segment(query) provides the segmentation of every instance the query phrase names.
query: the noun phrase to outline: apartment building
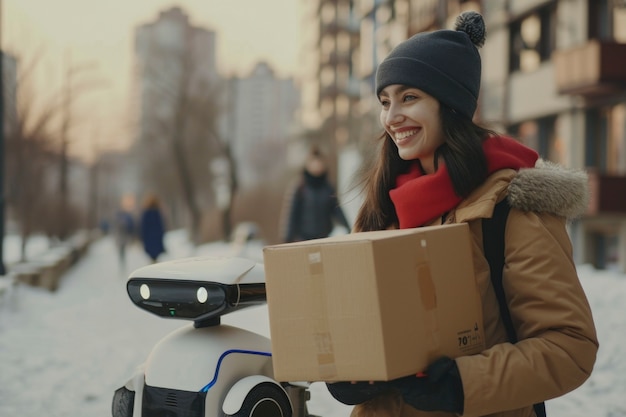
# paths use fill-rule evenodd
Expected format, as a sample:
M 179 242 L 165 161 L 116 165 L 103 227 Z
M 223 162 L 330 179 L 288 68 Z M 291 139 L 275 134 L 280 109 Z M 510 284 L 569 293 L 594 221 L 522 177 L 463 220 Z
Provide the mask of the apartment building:
M 239 185 L 243 188 L 253 188 L 261 182 L 271 180 L 274 176 L 283 172 L 284 166 L 283 162 L 287 157 L 287 143 L 293 131 L 293 119 L 299 105 L 300 97 L 293 78 L 278 77 L 272 67 L 264 62 L 258 62 L 249 74 L 243 77 L 233 77 L 228 80 L 225 100 L 228 110 L 224 112 L 224 134 L 230 145 L 237 164 Z
M 585 169 L 590 175 L 591 199 L 587 214 L 569 224 L 577 262 L 591 263 L 598 267 L 615 267 L 626 271 L 626 2 L 607 0 L 562 0 L 558 1 L 514 0 L 505 2 L 483 1 L 481 5 L 488 32 L 487 42 L 481 52 L 483 59 L 483 85 L 479 116 L 481 121 L 503 128 L 521 141 L 537 150 L 543 158 L 572 168 Z
M 152 22 L 141 25 L 135 29 L 135 87 L 138 104 L 139 138 L 156 137 L 162 134 L 162 127 L 154 122 L 170 117 L 176 112 L 177 99 L 171 97 L 170 91 L 180 90 L 181 86 L 188 92 L 203 91 L 215 84 L 219 79 L 216 66 L 216 35 L 214 31 L 192 25 L 187 14 L 178 6 L 160 12 L 158 17 Z
M 188 217 L 196 221 L 199 216 L 196 207 L 211 205 L 214 200 L 210 186 L 203 185 L 212 181 L 209 164 L 213 149 L 217 147 L 214 135 L 206 132 L 216 126 L 217 111 L 212 107 L 220 84 L 216 63 L 216 31 L 193 24 L 185 11 L 179 7 L 172 7 L 161 11 L 154 20 L 136 27 L 134 51 L 134 102 L 136 136 L 132 152 L 137 169 L 136 192 L 137 200 L 141 201 L 147 190 L 157 190 L 162 200 L 166 202 L 172 225 L 184 224 Z
M 363 151 L 380 130 L 377 119 L 378 107 L 373 92 L 376 67 L 396 44 L 418 32 L 453 27 L 454 20 L 463 10 L 478 10 L 484 15 L 487 29 L 487 40 L 481 51 L 483 62 L 482 88 L 476 118 L 481 123 L 510 134 L 537 150 L 544 159 L 572 168 L 587 170 L 590 178 L 591 200 L 586 214 L 570 223 L 569 230 L 574 244 L 575 260 L 580 263 L 591 263 L 597 267 L 614 267 L 626 272 L 626 1 L 619 0 L 340 0 L 318 0 L 309 10 L 318 14 L 319 23 L 310 39 L 317 40 L 317 48 L 312 49 L 320 58 L 318 68 L 309 75 L 319 79 L 318 124 L 333 127 L 329 131 L 336 147 L 339 192 L 348 192 L 351 177 L 360 163 Z M 349 41 L 338 42 L 339 28 L 351 27 Z M 338 80 L 358 82 L 358 100 L 350 96 L 349 82 L 342 83 Z M 341 129 L 342 111 L 348 108 L 351 122 Z M 358 36 L 352 26 L 340 23 L 358 21 Z M 358 208 L 359 199 L 354 197 L 351 204 Z M 342 20 L 341 10 L 350 20 Z M 348 68 L 348 73 L 332 72 Z M 350 103 L 342 108 L 341 101 Z M 336 95 L 322 94 L 333 91 Z
M 302 71 L 299 75 L 300 87 L 302 96 L 299 120 L 301 127 L 299 138 L 308 145 L 318 144 L 331 158 L 330 178 L 334 183 L 337 178 L 335 158 L 344 146 L 350 143 L 359 124 L 357 109 L 361 96 L 359 76 L 356 71 L 355 55 L 360 43 L 360 21 L 357 8 L 359 2 L 351 0 L 316 0 L 301 2 L 302 16 Z

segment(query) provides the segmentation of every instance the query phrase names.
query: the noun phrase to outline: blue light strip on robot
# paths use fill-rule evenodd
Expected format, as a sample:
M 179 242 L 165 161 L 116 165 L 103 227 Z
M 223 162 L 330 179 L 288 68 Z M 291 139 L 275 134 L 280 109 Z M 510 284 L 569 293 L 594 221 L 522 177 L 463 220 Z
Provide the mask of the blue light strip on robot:
M 272 356 L 270 352 L 265 352 L 246 350 L 232 349 L 234 350 L 228 350 L 222 353 L 218 361 L 213 379 L 205 386 L 199 391 L 205 393 L 217 382 L 218 376 L 223 359 L 228 355 L 235 353 L 246 354 L 258 355 L 263 356 Z

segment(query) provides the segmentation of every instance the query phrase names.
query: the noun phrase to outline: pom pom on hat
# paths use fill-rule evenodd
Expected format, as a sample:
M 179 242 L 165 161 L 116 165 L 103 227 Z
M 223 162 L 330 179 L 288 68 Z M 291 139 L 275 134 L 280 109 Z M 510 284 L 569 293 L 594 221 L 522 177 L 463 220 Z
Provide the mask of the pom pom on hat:
M 477 49 L 484 44 L 486 31 L 483 18 L 479 13 L 470 11 L 457 16 L 455 30 L 442 30 L 420 33 L 397 45 L 378 67 L 376 75 L 376 92 L 377 96 L 386 87 L 393 84 L 401 84 L 417 88 L 427 93 L 462 115 L 471 119 L 476 109 L 481 77 L 481 60 Z
M 479 48 L 483 46 L 486 38 L 486 32 L 483 18 L 479 13 L 472 11 L 467 11 L 458 16 L 455 23 L 455 30 L 463 32 L 467 34 L 474 45 Z

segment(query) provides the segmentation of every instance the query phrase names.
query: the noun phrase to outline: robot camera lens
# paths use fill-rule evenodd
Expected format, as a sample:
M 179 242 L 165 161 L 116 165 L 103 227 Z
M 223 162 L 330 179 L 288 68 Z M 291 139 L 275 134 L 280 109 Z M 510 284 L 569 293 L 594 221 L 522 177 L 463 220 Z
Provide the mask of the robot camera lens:
M 208 292 L 206 288 L 204 287 L 200 287 L 197 291 L 197 301 L 203 304 L 208 300 Z
M 150 298 L 150 289 L 148 285 L 146 284 L 142 284 L 140 287 L 140 294 L 143 299 L 146 300 Z

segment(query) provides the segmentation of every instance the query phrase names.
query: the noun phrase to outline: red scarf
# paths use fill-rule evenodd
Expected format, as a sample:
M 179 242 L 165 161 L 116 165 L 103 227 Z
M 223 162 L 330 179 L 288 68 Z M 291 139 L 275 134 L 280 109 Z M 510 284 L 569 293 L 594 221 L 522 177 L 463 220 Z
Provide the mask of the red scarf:
M 455 192 L 446 167 L 441 164 L 436 172 L 430 175 L 423 175 L 418 164 L 414 164 L 408 173 L 398 175 L 396 179 L 396 187 L 388 192 L 395 207 L 401 229 L 423 226 L 457 206 L 463 200 Z M 489 174 L 504 168 L 516 169 L 533 167 L 538 158 L 537 152 L 508 137 L 491 137 L 483 142 L 483 149 L 487 158 Z

